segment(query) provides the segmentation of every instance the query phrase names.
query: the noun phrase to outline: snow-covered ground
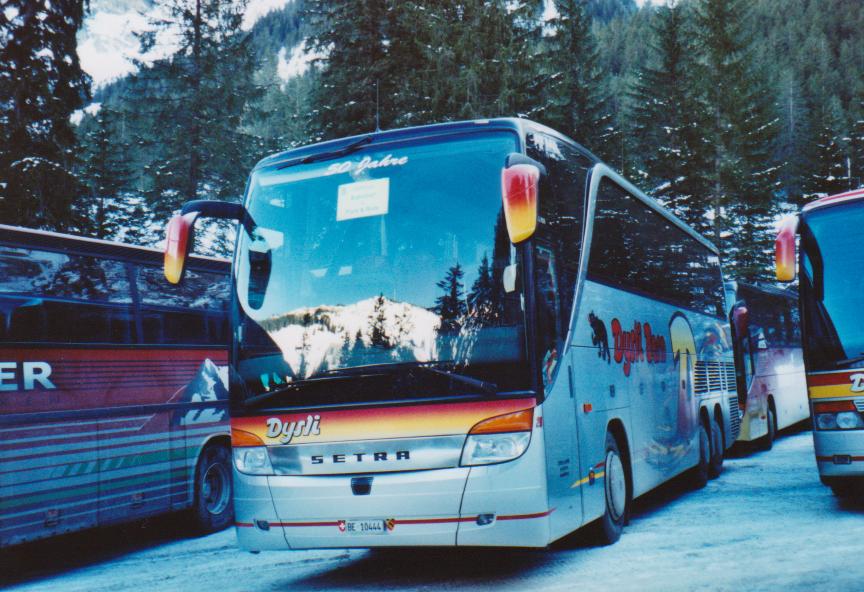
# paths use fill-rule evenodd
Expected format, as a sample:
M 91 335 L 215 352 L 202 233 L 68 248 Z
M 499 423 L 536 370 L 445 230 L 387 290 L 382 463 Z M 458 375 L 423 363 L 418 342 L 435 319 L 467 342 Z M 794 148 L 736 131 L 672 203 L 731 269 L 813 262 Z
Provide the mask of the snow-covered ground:
M 159 519 L 145 532 L 115 529 L 41 543 L 30 548 L 27 555 L 6 557 L 0 575 L 14 574 L 9 590 L 113 592 L 120 590 L 249 591 L 293 590 L 575 590 L 729 590 L 734 592 L 768 590 L 860 590 L 864 584 L 864 506 L 839 502 L 818 481 L 809 431 L 783 436 L 771 451 L 727 459 L 724 473 L 700 492 L 687 491 L 681 483 L 670 484 L 638 501 L 635 515 L 620 541 L 612 547 L 594 547 L 575 536 L 544 551 L 483 550 L 331 551 L 274 552 L 251 555 L 235 550 L 233 530 L 193 539 L 165 533 L 176 518 Z M 99 535 L 97 544 L 85 542 Z

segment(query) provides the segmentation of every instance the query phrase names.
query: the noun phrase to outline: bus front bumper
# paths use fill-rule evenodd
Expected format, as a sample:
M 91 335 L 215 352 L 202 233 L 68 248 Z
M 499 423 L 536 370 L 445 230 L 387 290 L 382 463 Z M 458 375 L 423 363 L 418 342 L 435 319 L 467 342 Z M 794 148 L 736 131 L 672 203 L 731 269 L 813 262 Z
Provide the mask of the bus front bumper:
M 234 471 L 236 526 L 239 547 L 250 551 L 286 549 L 442 546 L 500 546 L 545 547 L 550 541 L 549 510 L 546 503 L 545 481 L 526 479 L 530 464 L 517 461 L 504 464 L 470 468 L 466 467 L 373 475 L 368 493 L 359 492 L 353 475 L 313 476 L 250 476 Z
M 828 477 L 841 476 L 864 476 L 864 430 L 832 431 L 814 430 L 813 434 L 816 459 L 820 475 Z

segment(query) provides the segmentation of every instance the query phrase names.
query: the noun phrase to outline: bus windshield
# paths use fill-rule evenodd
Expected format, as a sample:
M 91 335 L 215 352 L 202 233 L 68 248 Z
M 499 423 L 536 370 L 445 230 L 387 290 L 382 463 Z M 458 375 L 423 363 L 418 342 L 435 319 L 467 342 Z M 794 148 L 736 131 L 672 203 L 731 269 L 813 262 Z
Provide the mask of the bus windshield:
M 860 273 L 864 262 L 864 251 L 860 248 L 864 235 L 864 202 L 853 203 L 814 210 L 805 216 L 805 229 L 802 235 L 802 251 L 801 264 L 802 276 L 801 297 L 805 315 L 805 340 L 810 370 L 831 370 L 852 367 L 864 367 L 864 333 L 861 329 L 860 315 L 864 305 L 864 276 Z
M 508 154 L 517 151 L 517 136 L 509 132 L 489 132 L 368 145 L 346 155 L 308 159 L 302 163 L 259 170 L 252 174 L 247 205 L 258 229 L 240 240 L 235 265 L 236 288 L 241 312 L 237 362 L 244 404 L 284 406 L 331 404 L 443 396 L 500 394 L 529 388 L 526 357 L 523 304 L 514 279 L 519 260 L 508 238 L 501 205 L 501 170 Z

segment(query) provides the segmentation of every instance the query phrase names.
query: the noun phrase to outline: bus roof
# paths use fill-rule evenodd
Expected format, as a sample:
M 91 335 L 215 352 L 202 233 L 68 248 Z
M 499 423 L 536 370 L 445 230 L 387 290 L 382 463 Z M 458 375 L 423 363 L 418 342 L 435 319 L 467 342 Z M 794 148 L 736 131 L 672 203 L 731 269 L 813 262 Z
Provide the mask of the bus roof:
M 43 230 L 0 224 L 0 243 L 17 244 L 26 247 L 38 247 L 67 252 L 75 252 L 127 259 L 132 259 L 161 262 L 164 253 L 159 249 L 149 247 L 133 245 L 119 242 L 78 236 Z M 226 267 L 225 272 L 230 262 L 226 259 L 196 255 L 191 255 L 190 264 L 213 269 Z
M 802 208 L 802 212 L 806 212 L 815 209 L 831 205 L 864 199 L 864 188 L 860 188 L 855 190 L 829 196 L 823 197 L 807 204 Z
M 494 118 L 433 124 L 382 131 L 373 131 L 367 134 L 362 134 L 315 143 L 271 155 L 259 161 L 254 170 L 277 164 L 282 165 L 290 165 L 310 155 L 326 151 L 336 151 L 357 141 L 368 137 L 372 140 L 391 141 L 410 137 L 445 135 L 463 132 L 472 132 L 480 130 L 510 130 L 522 136 L 528 127 L 553 134 L 576 145 L 597 163 L 601 161 L 582 146 L 552 129 L 529 120 L 518 118 Z

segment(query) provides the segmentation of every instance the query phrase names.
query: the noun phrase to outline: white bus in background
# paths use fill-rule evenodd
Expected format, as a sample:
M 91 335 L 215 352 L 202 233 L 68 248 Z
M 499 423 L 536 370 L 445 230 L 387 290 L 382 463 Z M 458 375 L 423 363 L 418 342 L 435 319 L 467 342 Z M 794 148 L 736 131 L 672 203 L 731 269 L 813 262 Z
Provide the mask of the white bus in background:
M 603 541 L 615 542 L 626 523 L 634 498 L 689 470 L 698 486 L 721 471 L 724 451 L 737 438 L 737 403 L 718 250 L 575 142 L 531 121 L 501 118 L 374 133 L 310 146 L 264 158 L 252 173 L 244 206 L 191 201 L 169 225 L 165 276 L 179 282 L 197 216 L 232 218 L 244 225 L 234 261 L 234 337 L 230 391 L 237 535 L 246 550 L 431 545 L 542 547 L 592 522 Z
M 738 441 L 758 444 L 762 449 L 770 449 L 779 431 L 805 420 L 810 417 L 801 341 L 800 317 L 798 307 L 798 294 L 793 290 L 782 290 L 769 286 L 737 283 L 736 302 L 732 312 L 741 423 Z

